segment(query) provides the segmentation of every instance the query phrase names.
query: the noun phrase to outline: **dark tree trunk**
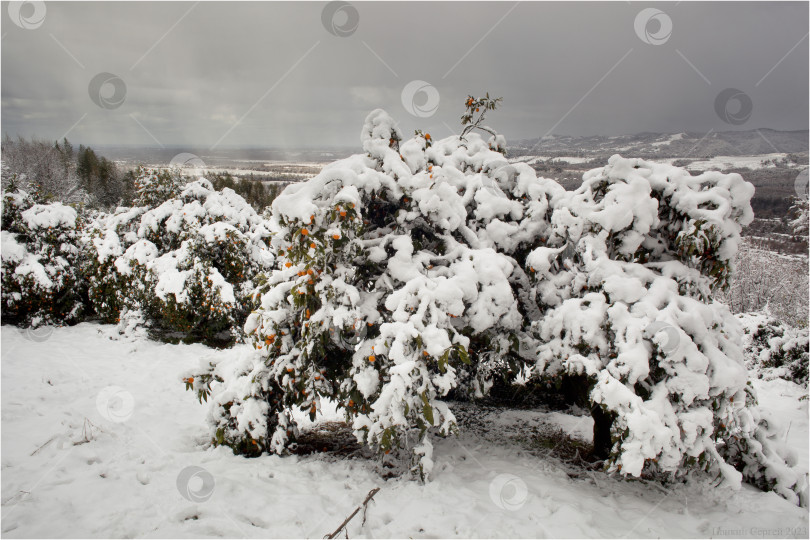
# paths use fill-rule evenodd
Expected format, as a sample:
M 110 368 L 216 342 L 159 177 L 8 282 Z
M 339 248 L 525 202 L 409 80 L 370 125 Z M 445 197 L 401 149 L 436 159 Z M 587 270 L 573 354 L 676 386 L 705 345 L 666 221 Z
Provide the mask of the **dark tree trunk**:
M 612 445 L 611 436 L 611 428 L 615 415 L 611 413 L 605 412 L 601 406 L 594 404 L 591 408 L 592 417 L 594 421 L 593 436 L 593 449 L 592 456 L 597 459 L 605 459 L 609 456 Z
M 563 378 L 560 389 L 567 404 L 576 405 L 585 408 L 589 406 L 589 398 L 590 392 L 593 386 L 592 383 L 586 375 L 568 375 Z

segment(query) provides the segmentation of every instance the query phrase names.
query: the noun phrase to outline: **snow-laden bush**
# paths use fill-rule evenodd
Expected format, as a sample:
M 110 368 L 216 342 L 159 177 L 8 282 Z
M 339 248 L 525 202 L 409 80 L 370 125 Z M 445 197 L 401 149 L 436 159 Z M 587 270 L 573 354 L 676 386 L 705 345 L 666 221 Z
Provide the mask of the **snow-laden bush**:
M 135 172 L 134 187 L 136 191 L 133 206 L 138 207 L 156 207 L 168 200 L 179 196 L 185 183 L 183 178 L 177 170 L 168 169 L 160 170 L 139 166 Z
M 164 337 L 180 337 L 219 343 L 232 339 L 231 330 L 240 328 L 247 314 L 251 294 L 255 286 L 253 280 L 267 254 L 264 239 L 270 234 L 264 228 L 262 219 L 243 199 L 230 189 L 215 191 L 209 182 L 203 178 L 186 183 L 172 196 L 176 180 L 171 176 L 144 169 L 138 181 L 140 202 L 157 202 L 165 196 L 170 196 L 155 207 L 118 208 L 115 213 L 98 215 L 87 227 L 83 242 L 87 254 L 85 271 L 90 284 L 90 299 L 95 310 L 108 322 L 118 322 L 123 311 L 139 311 L 152 331 Z M 148 186 L 153 190 L 146 196 Z
M 534 269 L 540 303 L 547 305 L 542 317 L 533 323 L 534 335 L 539 339 L 537 373 L 542 377 L 586 374 L 590 378 L 589 397 L 594 410 L 596 451 L 603 450 L 609 469 L 636 476 L 646 472 L 680 476 L 697 466 L 738 485 L 742 477 L 757 485 L 764 485 L 797 502 L 796 491 L 806 490 L 806 479 L 774 456 L 777 444 L 770 442 L 772 427 L 755 412 L 756 398 L 748 383 L 740 342 L 740 328 L 727 306 L 713 301 L 712 294 L 728 286 L 742 227 L 754 218 L 749 203 L 754 188 L 738 175 L 709 172 L 694 177 L 682 169 L 639 160 L 612 157 L 607 167 L 586 173 L 582 186 L 559 202 L 552 216 L 554 231 L 550 247 L 540 247 L 526 258 Z
M 701 467 L 738 484 L 742 476 L 794 500 L 806 484 L 804 477 L 775 457 L 767 425 L 759 420 L 739 346 L 740 328 L 726 306 L 711 301 L 713 291 L 727 286 L 742 226 L 750 221 L 753 187 L 736 174 L 707 173 L 694 177 L 680 168 L 613 156 L 607 167 L 587 173 L 582 188 L 569 193 L 552 180 L 537 178 L 530 166 L 505 162 L 500 134 L 485 139 L 475 133 L 434 142 L 428 133 L 404 142 L 392 119 L 379 109 L 368 116 L 362 131 L 363 154 L 332 163 L 310 181 L 288 187 L 272 205 L 274 268 L 257 291 L 261 304 L 244 326 L 257 352 L 234 361 L 211 365 L 185 380 L 201 399 L 212 400 L 210 418 L 215 442 L 243 453 L 284 452 L 298 434 L 292 411 L 295 407 L 315 415 L 325 399 L 338 401 L 360 440 L 382 452 L 399 451 L 412 456 L 413 470 L 426 476 L 432 467 L 431 432 L 447 434 L 456 430 L 454 415 L 443 398 L 449 394 L 483 396 L 496 376 L 548 378 L 583 377 L 600 436 L 607 432 L 607 469 L 636 477 L 646 471 L 681 475 L 691 467 Z
M 204 398 L 211 379 L 227 379 L 227 388 L 214 398 L 215 440 L 238 449 L 282 451 L 297 433 L 289 408 L 296 405 L 315 414 L 324 399 L 337 399 L 352 417 L 357 436 L 385 452 L 398 448 L 412 448 L 420 469 L 426 473 L 431 464 L 430 428 L 447 434 L 455 428 L 454 416 L 441 398 L 458 385 L 458 367 L 472 363 L 467 350 L 473 339 L 487 344 L 487 352 L 510 348 L 509 336 L 520 330 L 523 322 L 508 278 L 523 274 L 515 260 L 493 248 L 502 242 L 513 249 L 522 241 L 511 236 L 521 228 L 509 224 L 524 218 L 522 204 L 488 194 L 498 187 L 484 184 L 480 171 L 506 166 L 505 158 L 478 135 L 433 144 L 428 133 L 399 146 L 402 138 L 385 112 L 374 111 L 363 129 L 364 154 L 327 166 L 318 177 L 306 183 L 290 186 L 273 204 L 272 226 L 279 230 L 272 243 L 277 267 L 261 288 L 261 308 L 249 318 L 245 328 L 260 353 L 234 373 L 231 366 L 220 366 L 195 378 Z M 517 182 L 514 188 L 535 198 L 540 214 L 548 208 L 543 188 Z
M 70 323 L 76 321 L 83 309 L 81 277 L 77 270 L 78 253 L 77 242 L 77 210 L 61 203 L 37 204 L 32 196 L 20 190 L 3 193 L 2 203 L 2 314 L 3 322 L 35 326 L 63 322 Z
M 747 366 L 761 378 L 780 378 L 807 386 L 808 380 L 808 364 L 810 360 L 810 339 L 808 335 L 808 328 L 797 328 L 786 325 L 766 313 L 760 312 L 738 314 L 737 317 L 743 325 L 745 335 L 743 341 Z
M 133 279 L 130 271 L 120 272 L 116 263 L 123 254 L 125 247 L 135 242 L 138 234 L 131 230 L 136 220 L 147 210 L 144 206 L 133 208 L 119 208 L 111 214 L 101 213 L 88 220 L 81 239 L 83 258 L 82 272 L 87 281 L 89 301 L 93 310 L 104 322 L 111 323 L 118 322 L 122 311 L 129 309 L 137 309 L 141 298 L 142 286 L 139 282 Z

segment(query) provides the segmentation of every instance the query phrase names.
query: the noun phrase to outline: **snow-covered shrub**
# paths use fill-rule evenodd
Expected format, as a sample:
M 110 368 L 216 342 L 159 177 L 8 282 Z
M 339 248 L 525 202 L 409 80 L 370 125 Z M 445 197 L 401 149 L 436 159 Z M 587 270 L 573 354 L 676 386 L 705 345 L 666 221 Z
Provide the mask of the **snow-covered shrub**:
M 144 314 L 154 330 L 164 332 L 167 337 L 187 335 L 205 342 L 228 341 L 233 337 L 230 333 L 231 327 L 238 327 L 238 321 L 246 316 L 244 306 L 237 302 L 234 289 L 239 282 L 231 283 L 226 279 L 212 261 L 201 257 L 195 248 L 197 244 L 192 240 L 185 240 L 178 249 L 170 251 L 150 261 L 147 265 L 146 279 L 150 292 L 143 306 Z
M 712 301 L 712 292 L 728 285 L 742 226 L 750 221 L 753 187 L 736 174 L 707 173 L 694 177 L 683 169 L 614 156 L 605 167 L 587 173 L 582 188 L 569 193 L 552 180 L 537 178 L 530 166 L 505 161 L 503 137 L 494 133 L 486 140 L 475 132 L 434 142 L 428 133 L 405 141 L 386 112 L 375 110 L 367 118 L 361 134 L 364 153 L 331 164 L 309 182 L 289 186 L 272 205 L 274 267 L 259 288 L 260 305 L 244 326 L 257 351 L 236 360 L 207 366 L 185 380 L 201 399 L 210 400 L 213 441 L 251 455 L 267 450 L 282 454 L 298 433 L 292 411 L 296 407 L 315 416 L 323 399 L 336 400 L 361 441 L 382 452 L 399 451 L 411 455 L 413 470 L 425 476 L 432 467 L 431 433 L 449 434 L 456 429 L 454 415 L 443 398 L 449 394 L 485 396 L 495 377 L 586 377 L 583 389 L 602 433 L 607 432 L 606 463 L 609 470 L 636 476 L 651 470 L 677 475 L 698 466 L 738 483 L 742 476 L 723 457 L 729 454 L 731 436 L 746 442 L 731 452 L 749 480 L 766 479 L 783 495 L 795 500 L 804 478 L 786 465 L 777 467 L 764 423 L 758 422 L 739 343 L 740 327 L 726 306 Z
M 37 204 L 34 199 L 23 190 L 3 193 L 2 204 L 2 313 L 3 322 L 36 326 L 64 322 L 75 322 L 83 310 L 81 277 L 77 270 L 78 251 L 77 238 L 78 215 L 75 209 L 61 203 Z
M 357 437 L 384 452 L 399 448 L 414 452 L 415 468 L 426 474 L 431 466 L 430 429 L 446 434 L 455 429 L 455 418 L 441 398 L 458 385 L 459 368 L 473 362 L 467 349 L 474 341 L 484 354 L 511 347 L 510 337 L 524 324 L 508 278 L 522 273 L 516 261 L 495 249 L 500 242 L 513 249 L 521 242 L 518 226 L 509 224 L 523 217 L 522 205 L 492 194 L 500 188 L 485 183 L 480 171 L 508 165 L 502 156 L 477 134 L 433 144 L 429 133 L 399 145 L 403 138 L 384 111 L 373 112 L 362 131 L 364 154 L 334 163 L 309 182 L 288 187 L 273 203 L 272 226 L 279 231 L 272 240 L 277 265 L 261 288 L 261 307 L 245 324 L 258 353 L 235 373 L 220 374 L 217 369 L 194 377 L 204 394 L 211 379 L 227 379 L 227 389 L 215 396 L 215 439 L 238 449 L 246 447 L 281 452 L 297 433 L 289 408 L 296 406 L 315 414 L 323 398 L 338 400 L 351 418 Z M 516 183 L 515 189 L 529 189 L 534 200 L 545 199 L 543 188 Z
M 82 236 L 82 248 L 83 258 L 82 273 L 87 281 L 89 302 L 93 310 L 104 322 L 111 323 L 118 322 L 122 311 L 128 308 L 138 309 L 141 289 L 137 280 L 133 280 L 132 274 L 126 266 L 122 272 L 118 261 L 124 253 L 126 247 L 138 239 L 133 229 L 137 219 L 147 208 L 135 208 L 118 208 L 115 212 L 108 214 L 98 214 L 88 222 Z
M 184 180 L 177 170 L 158 170 L 139 166 L 135 172 L 135 180 L 134 185 L 136 192 L 133 204 L 136 207 L 155 207 L 170 199 L 177 197 L 180 193 L 184 184 Z
M 264 239 L 270 234 L 264 228 L 262 219 L 243 199 L 230 189 L 215 191 L 208 181 L 202 178 L 183 185 L 175 195 L 153 207 L 120 208 L 113 213 L 100 215 L 88 226 L 84 241 L 91 300 L 96 311 L 109 322 L 119 321 L 122 309 L 140 311 L 153 332 L 163 337 L 199 339 L 209 343 L 220 343 L 232 339 L 231 330 L 240 328 L 247 314 L 255 277 L 266 254 Z M 166 188 L 166 182 L 175 182 L 172 176 L 143 169 L 139 181 L 141 203 L 147 200 L 144 186 L 159 186 L 158 194 L 149 200 L 157 201 L 175 188 Z
M 749 203 L 754 188 L 738 175 L 709 172 L 693 177 L 685 169 L 613 156 L 606 167 L 585 173 L 583 185 L 560 201 L 554 209 L 551 246 L 539 248 L 526 258 L 535 270 L 539 300 L 548 307 L 532 327 L 539 342 L 537 372 L 542 377 L 586 374 L 591 380 L 589 400 L 602 411 L 594 415 L 596 452 L 602 451 L 611 470 L 636 476 L 646 471 L 680 477 L 695 465 L 736 484 L 743 476 L 723 459 L 729 452 L 746 456 L 742 461 L 762 463 L 762 468 L 744 467 L 745 478 L 760 486 L 766 477 L 772 488 L 798 502 L 795 492 L 806 488 L 805 478 L 788 467 L 777 466 L 773 459 L 760 460 L 774 452 L 763 434 L 769 428 L 752 420 L 756 399 L 748 384 L 740 342 L 740 328 L 726 305 L 713 301 L 712 294 L 728 286 L 742 227 L 754 218 Z
M 810 360 L 810 339 L 808 335 L 808 328 L 796 328 L 787 325 L 762 312 L 740 314 L 736 317 L 741 321 L 745 333 L 744 344 L 747 367 L 763 378 L 781 378 L 792 381 L 798 384 L 807 385 L 808 379 L 808 364 Z

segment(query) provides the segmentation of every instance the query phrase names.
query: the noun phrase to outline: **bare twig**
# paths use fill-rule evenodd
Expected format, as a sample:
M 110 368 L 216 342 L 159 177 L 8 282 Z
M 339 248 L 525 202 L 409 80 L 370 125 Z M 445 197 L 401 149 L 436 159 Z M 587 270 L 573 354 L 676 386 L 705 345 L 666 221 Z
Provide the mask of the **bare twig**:
M 30 454 L 30 456 L 34 456 L 35 455 L 39 452 L 46 446 L 52 442 L 57 438 L 57 435 L 55 435 L 41 445 L 35 450 Z
M 498 98 L 490 99 L 488 92 L 484 98 L 475 98 L 469 95 L 465 103 L 466 112 L 462 117 L 462 125 L 466 126 L 459 137 L 463 141 L 466 135 L 474 129 L 479 129 L 491 134 L 493 136 L 497 136 L 496 132 L 487 126 L 481 125 L 488 110 L 494 110 L 503 98 Z
M 362 509 L 364 509 L 364 523 L 365 521 L 365 509 L 367 505 L 380 490 L 380 488 L 373 488 L 368 494 L 363 503 L 356 508 L 343 522 L 334 532 L 325 536 L 324 538 L 333 539 L 337 537 L 341 530 L 345 530 L 346 534 L 346 538 L 348 538 L 348 532 L 344 529 L 350 520 Z

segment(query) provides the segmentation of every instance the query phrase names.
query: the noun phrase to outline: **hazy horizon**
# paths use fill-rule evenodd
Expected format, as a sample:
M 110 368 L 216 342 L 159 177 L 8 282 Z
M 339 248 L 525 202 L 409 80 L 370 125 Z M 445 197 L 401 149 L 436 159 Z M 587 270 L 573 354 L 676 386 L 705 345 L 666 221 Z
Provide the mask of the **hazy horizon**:
M 806 129 L 788 130 L 774 130 L 764 127 L 750 129 L 702 132 L 687 131 L 683 132 L 649 132 L 578 135 L 563 133 L 556 133 L 551 136 L 560 138 L 613 137 L 632 137 L 646 134 L 659 135 L 674 135 L 680 133 L 685 133 L 697 136 L 713 133 L 720 135 L 727 133 L 744 133 L 762 131 L 771 131 L 783 133 L 797 133 L 804 132 L 810 134 L 810 130 Z M 329 150 L 356 151 L 361 146 L 359 141 L 353 144 L 339 144 L 304 146 L 285 146 L 263 145 L 232 145 L 220 144 L 213 150 L 276 150 L 280 151 L 303 150 Z M 103 143 L 89 144 L 77 139 L 75 140 L 68 137 L 70 143 L 74 146 L 80 145 L 91 146 L 95 149 L 144 149 L 181 150 L 204 149 L 211 151 L 206 145 L 194 144 L 168 144 L 160 146 L 154 143 L 150 144 L 123 144 Z M 507 139 L 507 145 L 516 142 L 536 140 L 530 137 L 529 139 Z M 37 140 L 51 141 L 51 139 L 33 136 Z M 61 139 L 53 139 L 54 142 L 61 142 Z M 3 137 L 12 136 L 4 132 Z

